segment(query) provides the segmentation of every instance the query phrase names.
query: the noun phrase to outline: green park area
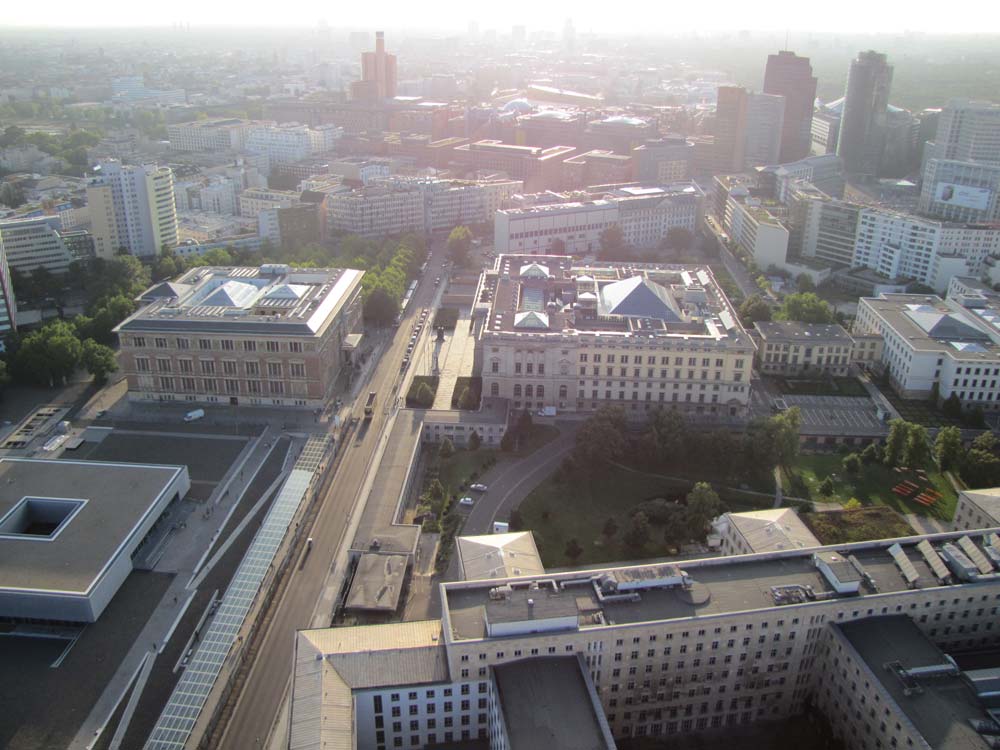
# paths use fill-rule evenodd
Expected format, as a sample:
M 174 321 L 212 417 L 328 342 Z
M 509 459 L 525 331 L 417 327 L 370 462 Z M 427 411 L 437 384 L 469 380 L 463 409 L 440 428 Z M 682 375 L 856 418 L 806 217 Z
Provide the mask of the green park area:
M 816 379 L 800 378 L 779 378 L 772 379 L 783 394 L 792 395 L 803 395 L 864 397 L 868 395 L 862 384 L 854 377 L 840 377 Z
M 885 506 L 869 506 L 838 511 L 805 513 L 801 514 L 802 520 L 819 541 L 825 545 L 843 544 L 873 540 L 910 536 L 915 534 L 914 529 L 892 508 Z

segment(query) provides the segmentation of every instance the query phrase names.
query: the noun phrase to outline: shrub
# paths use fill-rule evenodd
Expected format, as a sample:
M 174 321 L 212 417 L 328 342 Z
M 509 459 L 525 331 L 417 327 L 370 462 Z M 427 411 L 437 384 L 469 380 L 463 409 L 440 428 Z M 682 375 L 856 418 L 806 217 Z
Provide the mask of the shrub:
M 820 493 L 825 496 L 831 496 L 834 492 L 834 483 L 832 478 L 828 476 L 823 481 L 818 488 Z

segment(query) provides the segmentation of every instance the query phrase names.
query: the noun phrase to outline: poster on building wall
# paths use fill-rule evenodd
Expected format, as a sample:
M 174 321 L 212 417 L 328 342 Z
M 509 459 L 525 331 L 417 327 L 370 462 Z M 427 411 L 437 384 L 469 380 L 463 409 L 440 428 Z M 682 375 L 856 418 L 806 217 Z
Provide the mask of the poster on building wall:
M 935 188 L 935 201 L 958 206 L 974 210 L 987 210 L 990 204 L 992 190 L 944 182 L 938 182 Z

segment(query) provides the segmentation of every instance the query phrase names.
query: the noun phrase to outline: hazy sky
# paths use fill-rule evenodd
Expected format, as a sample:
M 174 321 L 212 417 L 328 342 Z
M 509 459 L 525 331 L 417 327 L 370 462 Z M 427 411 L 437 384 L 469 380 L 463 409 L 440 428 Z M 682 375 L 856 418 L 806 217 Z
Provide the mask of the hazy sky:
M 131 26 L 168 25 L 179 22 L 201 25 L 279 26 L 313 26 L 322 18 L 332 27 L 465 29 L 469 21 L 476 20 L 482 29 L 495 28 L 506 33 L 512 24 L 524 24 L 530 29 L 561 29 L 569 8 L 577 31 L 670 33 L 679 31 L 772 30 L 893 33 L 907 30 L 944 33 L 969 32 L 1000 33 L 1000 5 L 992 0 L 965 1 L 958 12 L 940 3 L 893 0 L 840 0 L 821 4 L 804 0 L 715 0 L 711 2 L 671 2 L 667 0 L 635 0 L 617 5 L 603 0 L 576 0 L 572 3 L 532 0 L 473 2 L 466 0 L 431 0 L 427 2 L 391 0 L 369 3 L 333 2 L 329 0 L 298 0 L 287 5 L 226 0 L 175 0 L 165 3 L 152 3 L 141 0 L 98 0 L 86 4 L 75 0 L 51 0 L 41 5 L 13 1 L 4 3 L 0 26 Z

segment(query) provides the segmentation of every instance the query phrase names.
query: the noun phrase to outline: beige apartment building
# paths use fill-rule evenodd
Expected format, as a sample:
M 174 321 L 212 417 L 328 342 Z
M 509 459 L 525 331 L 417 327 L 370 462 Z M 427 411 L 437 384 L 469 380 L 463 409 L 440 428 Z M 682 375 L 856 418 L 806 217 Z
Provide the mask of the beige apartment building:
M 256 268 L 195 268 L 172 282 L 164 282 L 148 290 L 142 298 L 149 303 L 116 327 L 121 345 L 120 364 L 128 381 L 129 399 L 141 401 L 181 401 L 239 406 L 282 406 L 323 408 L 331 397 L 336 378 L 361 336 L 361 280 L 364 272 L 351 269 L 295 269 L 273 263 Z
M 473 312 L 481 319 L 477 355 L 483 379 L 483 396 L 509 398 L 513 409 L 594 410 L 609 403 L 638 414 L 659 407 L 675 408 L 705 418 L 741 419 L 747 415 L 750 392 L 750 376 L 755 346 L 707 266 L 624 263 L 577 264 L 566 256 L 503 255 L 481 277 Z

